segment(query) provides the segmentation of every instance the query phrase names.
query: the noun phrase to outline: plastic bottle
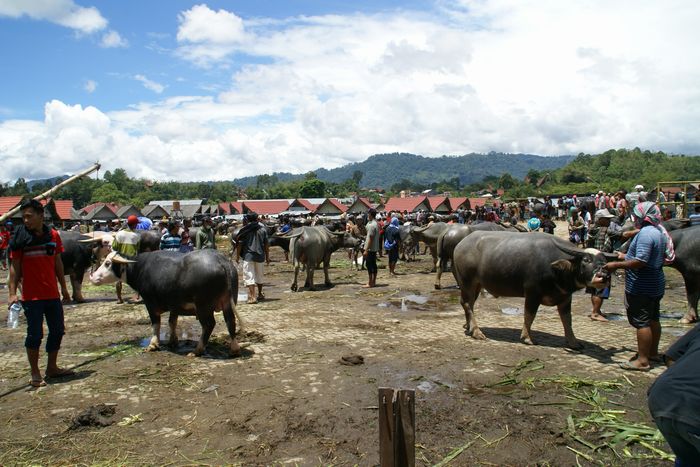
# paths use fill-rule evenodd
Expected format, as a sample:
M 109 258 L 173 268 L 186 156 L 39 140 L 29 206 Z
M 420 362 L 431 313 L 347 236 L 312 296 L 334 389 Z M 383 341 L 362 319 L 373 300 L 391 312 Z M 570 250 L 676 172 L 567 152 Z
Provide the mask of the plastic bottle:
M 9 308 L 7 322 L 7 327 L 12 329 L 16 329 L 19 325 L 19 313 L 22 309 L 22 307 L 19 303 L 15 302 Z

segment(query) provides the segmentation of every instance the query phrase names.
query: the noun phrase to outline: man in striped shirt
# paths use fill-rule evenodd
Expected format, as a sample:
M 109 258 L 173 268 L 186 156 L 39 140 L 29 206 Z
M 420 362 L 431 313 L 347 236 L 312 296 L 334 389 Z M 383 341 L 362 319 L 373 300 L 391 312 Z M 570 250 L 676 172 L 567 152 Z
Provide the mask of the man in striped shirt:
M 170 221 L 167 228 L 169 230 L 161 237 L 160 244 L 160 250 L 169 251 L 180 251 L 181 245 L 181 237 L 179 233 L 180 227 L 176 222 Z
M 112 245 L 112 250 L 117 252 L 122 256 L 128 259 L 134 259 L 138 254 L 140 243 L 140 237 L 135 229 L 139 221 L 135 215 L 132 215 L 127 218 L 127 225 L 115 235 Z M 117 303 L 123 303 L 122 294 L 122 281 L 116 282 Z M 127 269 L 123 268 L 124 275 Z

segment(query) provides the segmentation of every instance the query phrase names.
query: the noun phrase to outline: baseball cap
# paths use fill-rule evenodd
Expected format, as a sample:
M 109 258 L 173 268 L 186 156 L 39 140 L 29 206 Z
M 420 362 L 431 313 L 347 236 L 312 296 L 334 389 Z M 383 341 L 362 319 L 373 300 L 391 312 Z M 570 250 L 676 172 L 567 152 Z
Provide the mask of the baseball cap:
M 127 219 L 127 224 L 130 226 L 134 226 L 134 225 L 138 224 L 139 221 L 137 216 L 133 215 L 129 215 Z
M 615 217 L 614 215 L 610 213 L 607 209 L 599 209 L 601 210 L 597 210 L 595 214 L 595 218 L 596 220 L 602 218 L 611 218 Z

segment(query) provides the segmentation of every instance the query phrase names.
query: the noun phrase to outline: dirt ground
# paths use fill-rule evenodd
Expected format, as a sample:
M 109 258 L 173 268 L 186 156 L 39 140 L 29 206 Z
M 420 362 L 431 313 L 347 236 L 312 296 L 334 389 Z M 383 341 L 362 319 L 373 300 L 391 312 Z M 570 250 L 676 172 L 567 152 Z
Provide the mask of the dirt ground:
M 389 278 L 385 258 L 380 261 L 379 288 L 361 289 L 367 272 L 352 269 L 344 251 L 334 253 L 331 272 L 333 288 L 322 287 L 322 275 L 316 274 L 319 290 L 291 293 L 292 265 L 283 262 L 282 251 L 274 248 L 272 265 L 266 269 L 265 301 L 253 306 L 239 301 L 238 311 L 244 323 L 241 340 L 248 343 L 242 358 L 228 359 L 224 345 L 228 336 L 220 314 L 208 353 L 202 358 L 187 357 L 201 331 L 194 318 L 179 318 L 180 348 L 143 352 L 151 331 L 143 304 L 116 305 L 113 286 L 85 287 L 88 303 L 65 306 L 66 331 L 60 361 L 78 371 L 75 377 L 47 381 L 49 385 L 36 391 L 28 387 L 29 374 L 23 347 L 25 329 L 0 328 L 0 465 L 44 464 L 157 465 L 379 465 L 378 387 L 416 389 L 416 465 L 578 465 L 671 465 L 660 452 L 671 452 L 665 442 L 610 444 L 610 426 L 584 423 L 592 415 L 653 426 L 646 407 L 646 390 L 663 368 L 644 373 L 622 371 L 617 364 L 633 356 L 636 346 L 633 329 L 626 323 L 622 301 L 623 283 L 615 279 L 613 294 L 603 308 L 615 318 L 606 324 L 589 320 L 590 298 L 581 292 L 574 295 L 574 332 L 585 348 L 580 353 L 564 349 L 563 330 L 555 308 L 542 306 L 533 327 L 536 346 L 520 344 L 523 299 L 482 297 L 477 302 L 478 321 L 489 340 L 479 341 L 463 335 L 464 316 L 452 274 L 443 274 L 443 290 L 434 290 L 428 255 L 398 266 L 399 277 Z M 681 276 L 667 269 L 668 289 L 663 302 L 663 348 L 688 329 L 676 324 L 686 305 Z M 341 365 L 340 358 L 349 355 L 362 355 L 365 364 Z M 0 306 L 6 310 L 7 290 L 0 290 Z

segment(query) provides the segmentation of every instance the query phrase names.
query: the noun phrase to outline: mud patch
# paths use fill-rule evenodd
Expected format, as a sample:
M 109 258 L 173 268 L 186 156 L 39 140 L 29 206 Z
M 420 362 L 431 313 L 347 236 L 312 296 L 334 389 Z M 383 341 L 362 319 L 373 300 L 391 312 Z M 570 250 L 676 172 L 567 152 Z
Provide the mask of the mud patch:
M 78 430 L 87 427 L 106 427 L 111 425 L 115 422 L 112 418 L 116 412 L 116 408 L 114 404 L 99 404 L 88 408 L 71 419 L 69 430 Z

